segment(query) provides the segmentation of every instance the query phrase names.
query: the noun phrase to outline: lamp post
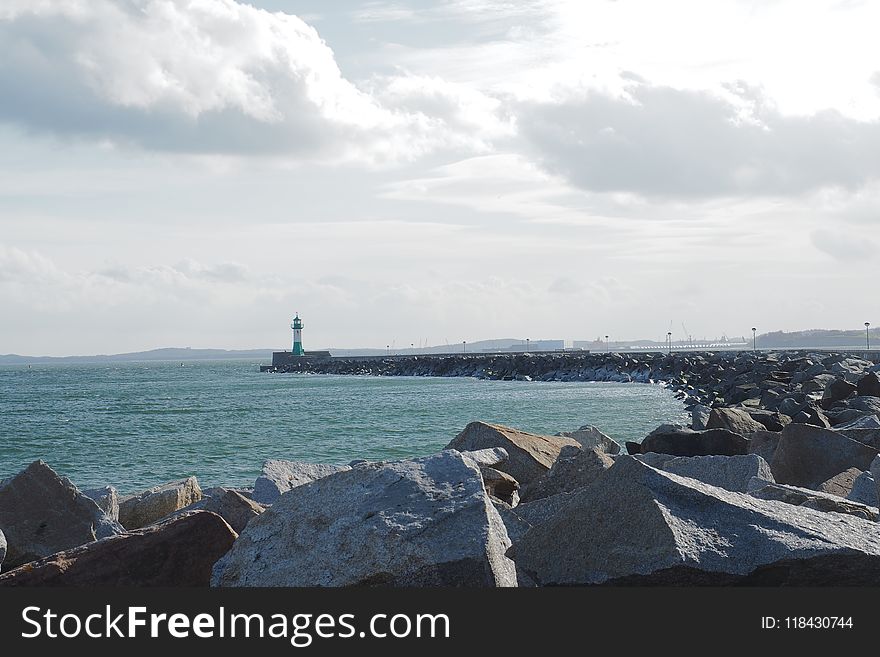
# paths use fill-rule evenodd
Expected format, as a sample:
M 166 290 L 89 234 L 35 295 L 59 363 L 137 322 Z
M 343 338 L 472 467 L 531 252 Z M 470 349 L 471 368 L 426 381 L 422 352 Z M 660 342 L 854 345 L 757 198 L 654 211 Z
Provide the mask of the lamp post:
M 463 341 L 463 353 L 466 353 L 466 341 Z
M 386 355 L 389 356 L 390 356 L 390 345 L 386 345 Z
M 870 343 L 869 332 L 870 322 L 865 322 L 864 325 L 866 329 L 866 350 L 870 351 Z
M 672 342 L 671 338 L 672 334 L 670 330 L 667 333 L 667 339 L 668 351 L 671 355 L 672 347 Z
M 606 351 L 610 351 L 609 339 L 609 335 L 605 335 L 606 345 Z
M 530 349 L 530 339 L 528 338 L 526 338 L 526 353 L 529 353 Z
M 752 327 L 753 337 L 753 350 L 757 352 L 756 345 L 756 327 Z

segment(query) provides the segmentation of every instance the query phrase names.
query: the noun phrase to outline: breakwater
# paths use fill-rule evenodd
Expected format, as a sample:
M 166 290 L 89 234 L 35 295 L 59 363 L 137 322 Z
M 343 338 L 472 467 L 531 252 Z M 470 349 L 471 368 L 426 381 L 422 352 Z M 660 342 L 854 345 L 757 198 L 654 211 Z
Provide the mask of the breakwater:
M 880 353 L 790 351 L 770 352 L 720 352 L 650 353 L 641 354 L 573 352 L 569 353 L 469 354 L 343 358 L 323 360 L 304 360 L 280 367 L 263 367 L 266 372 L 350 375 L 469 377 L 494 380 L 549 381 L 595 381 L 661 383 L 670 387 L 688 406 L 703 405 L 709 407 L 740 405 L 775 410 L 788 398 L 787 411 L 821 401 L 827 382 L 852 373 L 861 373 L 880 361 Z

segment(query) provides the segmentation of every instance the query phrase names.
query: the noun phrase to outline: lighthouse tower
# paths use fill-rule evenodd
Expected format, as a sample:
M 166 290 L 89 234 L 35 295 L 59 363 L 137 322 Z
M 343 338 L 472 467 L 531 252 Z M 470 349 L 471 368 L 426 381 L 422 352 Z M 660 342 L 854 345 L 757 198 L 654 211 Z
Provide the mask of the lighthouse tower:
M 303 323 L 296 312 L 296 315 L 291 324 L 291 328 L 293 329 L 293 345 L 292 354 L 295 356 L 303 356 L 305 353 L 302 344 L 302 333 Z

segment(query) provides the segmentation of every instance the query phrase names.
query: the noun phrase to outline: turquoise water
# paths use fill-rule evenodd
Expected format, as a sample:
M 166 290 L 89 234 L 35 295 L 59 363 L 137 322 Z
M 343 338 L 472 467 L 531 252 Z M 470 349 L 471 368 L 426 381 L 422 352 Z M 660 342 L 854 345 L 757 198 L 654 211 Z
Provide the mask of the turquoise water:
M 593 423 L 617 440 L 640 439 L 658 424 L 683 418 L 683 406 L 663 387 L 637 384 L 488 381 L 465 378 L 365 377 L 266 374 L 258 372 L 258 362 L 218 361 L 193 363 L 144 363 L 16 366 L 0 367 L 0 479 L 13 474 L 39 457 L 83 488 L 115 484 L 124 494 L 195 473 L 202 485 L 252 486 L 264 459 L 281 458 L 341 464 L 356 458 L 391 459 L 432 453 L 446 445 L 468 422 L 476 419 L 505 424 L 532 432 L 553 433 Z

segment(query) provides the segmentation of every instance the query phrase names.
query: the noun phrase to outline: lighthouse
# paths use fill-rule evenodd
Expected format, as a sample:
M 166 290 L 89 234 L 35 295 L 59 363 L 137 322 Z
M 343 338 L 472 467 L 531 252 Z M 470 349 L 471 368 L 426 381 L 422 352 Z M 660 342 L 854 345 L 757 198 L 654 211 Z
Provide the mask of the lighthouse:
M 303 356 L 305 353 L 302 344 L 302 333 L 303 323 L 297 312 L 291 324 L 291 328 L 293 329 L 293 345 L 292 354 L 295 356 Z

